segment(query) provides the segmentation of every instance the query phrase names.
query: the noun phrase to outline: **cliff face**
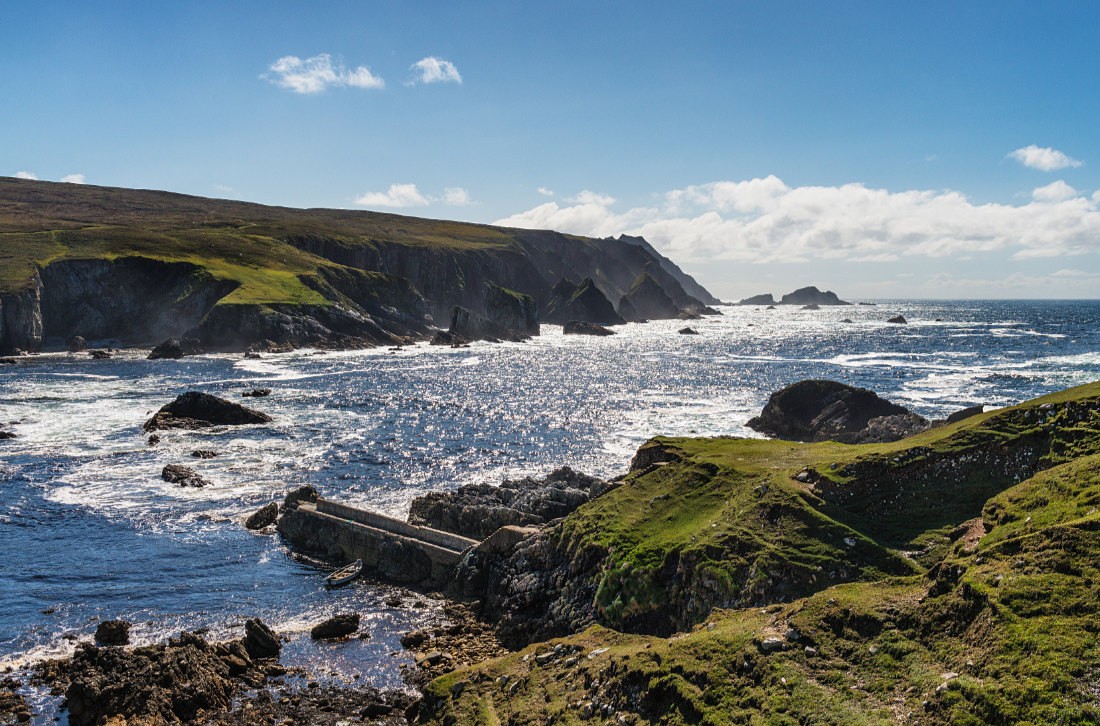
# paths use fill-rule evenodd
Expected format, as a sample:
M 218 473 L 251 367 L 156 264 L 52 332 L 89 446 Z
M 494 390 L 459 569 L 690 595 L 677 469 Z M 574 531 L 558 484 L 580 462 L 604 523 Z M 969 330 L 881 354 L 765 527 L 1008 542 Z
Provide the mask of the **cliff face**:
M 0 353 L 49 345 L 58 348 L 71 336 L 146 345 L 182 335 L 196 336 L 205 349 L 239 349 L 264 340 L 295 345 L 370 345 L 423 337 L 450 321 L 456 306 L 523 335 L 537 334 L 538 319 L 559 280 L 591 278 L 592 291 L 611 301 L 620 300 L 642 274 L 648 275 L 655 295 L 688 312 L 708 312 L 704 302 L 684 289 L 703 290 L 641 239 L 591 239 L 545 231 L 522 230 L 343 210 L 297 210 L 163 193 L 0 178 L 0 245 L 7 255 L 0 258 Z
M 44 327 L 41 310 L 42 280 L 36 272 L 27 287 L 15 293 L 0 295 L 0 354 L 17 350 L 32 352 L 39 350 L 42 344 Z

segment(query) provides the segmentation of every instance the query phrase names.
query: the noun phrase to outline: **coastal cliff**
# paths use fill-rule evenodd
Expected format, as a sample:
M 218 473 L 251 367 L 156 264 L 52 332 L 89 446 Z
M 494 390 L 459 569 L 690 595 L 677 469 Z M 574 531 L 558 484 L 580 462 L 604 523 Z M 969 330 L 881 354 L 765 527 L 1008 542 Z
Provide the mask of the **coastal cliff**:
M 656 439 L 643 446 L 620 485 L 521 542 L 513 552 L 481 567 L 483 615 L 518 652 L 443 676 L 428 686 L 420 721 L 463 723 L 489 713 L 495 719 L 694 723 L 725 723 L 756 718 L 831 723 L 908 721 L 918 723 L 1092 722 L 1100 715 L 1092 684 L 1098 671 L 1100 516 L 1100 384 L 1091 384 L 943 426 L 893 443 L 856 445 L 729 439 Z
M 653 297 L 672 302 L 678 312 L 705 314 L 712 296 L 640 238 L 592 239 L 546 231 L 513 229 L 348 210 L 292 209 L 166 193 L 0 178 L 0 353 L 62 347 L 73 336 L 125 345 L 149 345 L 170 337 L 194 337 L 205 350 L 241 350 L 260 343 L 348 347 L 398 343 L 427 337 L 450 322 L 457 306 L 492 320 L 502 315 L 524 335 L 537 334 L 538 314 L 554 297 L 554 286 L 564 279 L 586 279 L 606 300 L 621 300 L 644 274 Z M 495 290 L 529 298 L 515 314 Z

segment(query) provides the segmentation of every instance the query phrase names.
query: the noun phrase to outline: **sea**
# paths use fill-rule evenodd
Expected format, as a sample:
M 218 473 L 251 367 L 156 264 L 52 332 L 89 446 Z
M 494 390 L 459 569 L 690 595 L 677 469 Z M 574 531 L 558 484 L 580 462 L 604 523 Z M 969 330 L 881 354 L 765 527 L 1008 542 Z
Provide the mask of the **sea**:
M 398 688 L 412 658 L 399 647 L 399 635 L 440 617 L 440 600 L 364 578 L 338 591 L 324 589 L 325 567 L 294 555 L 276 533 L 246 531 L 243 519 L 296 486 L 313 485 L 323 496 L 403 518 L 416 495 L 473 483 L 543 475 L 563 465 L 606 478 L 625 472 L 634 451 L 651 436 L 759 436 L 744 426 L 774 391 L 798 380 L 823 377 L 866 388 L 932 419 L 975 404 L 998 408 L 1100 378 L 1100 301 L 878 301 L 872 304 L 805 309 L 727 306 L 705 319 L 624 325 L 610 337 L 564 336 L 560 326 L 544 325 L 541 335 L 525 343 L 478 343 L 459 349 L 426 345 L 347 351 L 300 350 L 248 360 L 239 354 L 212 354 L 173 360 L 145 360 L 146 351 L 119 351 L 111 360 L 92 360 L 85 354 L 43 354 L 0 369 L 0 422 L 18 436 L 0 444 L 0 672 L 71 653 L 78 641 L 90 639 L 99 620 L 131 620 L 133 643 L 160 642 L 182 630 L 204 629 L 210 638 L 240 637 L 244 618 L 258 617 L 289 638 L 281 661 L 332 681 Z M 141 425 L 161 406 L 193 389 L 244 402 L 273 416 L 271 425 L 162 432 L 160 444 L 150 446 Z M 308 638 L 309 627 L 333 613 L 361 612 L 367 638 L 318 645 Z M 189 465 L 213 484 L 187 489 L 161 480 L 165 464 Z M 56 710 L 56 699 L 32 690 L 37 709 Z M 254 386 L 272 389 L 268 397 L 241 399 Z M 219 452 L 212 460 L 191 457 L 198 448 Z M 901 314 L 907 325 L 885 322 Z

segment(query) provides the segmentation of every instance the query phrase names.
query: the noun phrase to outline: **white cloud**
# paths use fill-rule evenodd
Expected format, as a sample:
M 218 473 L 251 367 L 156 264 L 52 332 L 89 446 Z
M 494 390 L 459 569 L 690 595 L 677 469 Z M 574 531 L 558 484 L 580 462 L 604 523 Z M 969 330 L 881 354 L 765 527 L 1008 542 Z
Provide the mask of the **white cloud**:
M 1034 144 L 1014 150 L 1007 155 L 1027 167 L 1043 171 L 1053 171 L 1071 167 L 1075 168 L 1083 166 L 1083 162 L 1072 158 L 1060 151 L 1049 147 L 1041 147 Z
M 746 180 L 715 182 L 668 191 L 661 205 L 614 211 L 612 197 L 582 191 L 567 207 L 551 201 L 495 222 L 502 226 L 551 229 L 592 236 L 641 235 L 680 263 L 727 261 L 758 263 L 784 263 L 826 260 L 885 262 L 910 257 L 961 259 L 983 253 L 999 252 L 1020 259 L 1100 253 L 1100 195 L 1081 197 L 1063 182 L 1039 189 L 1032 201 L 1021 205 L 973 203 L 961 193 L 948 190 L 917 190 L 893 192 L 856 183 L 839 186 L 789 187 L 776 176 Z
M 450 82 L 461 84 L 462 80 L 460 73 L 452 62 L 431 56 L 423 58 L 409 67 L 418 74 L 411 83 L 422 83 L 426 84 Z
M 362 66 L 351 69 L 345 67 L 342 63 L 334 62 L 329 54 L 320 54 L 303 60 L 295 56 L 284 56 L 271 65 L 269 70 L 275 75 L 266 75 L 262 76 L 276 85 L 301 94 L 319 93 L 329 87 L 384 88 L 384 79 L 372 74 L 368 67 Z
M 946 296 L 973 297 L 979 296 L 1004 297 L 1006 289 L 1032 295 L 1050 293 L 1059 297 L 1072 297 L 1078 294 L 1092 298 L 1100 282 L 1100 274 L 1074 269 L 1060 269 L 1048 274 L 1033 274 L 1025 272 L 1016 272 L 1001 278 L 971 278 L 957 277 L 949 273 L 936 274 L 928 279 L 926 285 L 936 293 Z
M 1078 191 L 1061 179 L 1044 186 L 1034 189 L 1032 193 L 1032 198 L 1038 202 L 1061 202 L 1078 196 Z
M 446 205 L 451 206 L 469 206 L 472 202 L 469 193 L 464 189 L 460 187 L 449 187 L 444 190 L 443 200 Z
M 16 172 L 14 176 L 18 179 L 31 180 L 38 180 L 37 175 L 33 173 L 21 170 Z
M 415 184 L 392 184 L 386 192 L 367 192 L 354 201 L 358 205 L 372 207 L 401 208 L 427 206 L 433 201 L 419 192 Z
M 555 195 L 554 191 L 549 189 L 545 187 L 538 187 L 537 192 L 541 195 L 549 197 L 553 197 Z
M 77 173 L 73 173 L 62 177 L 60 181 L 64 183 L 84 184 L 86 182 L 86 178 L 84 174 Z

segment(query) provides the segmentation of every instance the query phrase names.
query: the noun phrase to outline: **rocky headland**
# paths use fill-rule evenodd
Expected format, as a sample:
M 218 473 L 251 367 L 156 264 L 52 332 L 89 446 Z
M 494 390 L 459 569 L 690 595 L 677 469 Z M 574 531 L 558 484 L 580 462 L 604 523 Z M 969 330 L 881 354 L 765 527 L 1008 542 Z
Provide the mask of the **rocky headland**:
M 71 343 L 158 347 L 154 357 L 177 357 L 199 351 L 231 351 L 308 346 L 343 348 L 392 345 L 429 338 L 445 326 L 466 339 L 512 340 L 538 334 L 539 317 L 557 322 L 589 318 L 601 324 L 706 313 L 719 301 L 641 238 L 591 239 L 545 231 L 512 229 L 357 211 L 283 208 L 157 192 L 2 178 L 0 182 L 0 235 L 14 253 L 0 261 L 0 354 L 67 348 Z

